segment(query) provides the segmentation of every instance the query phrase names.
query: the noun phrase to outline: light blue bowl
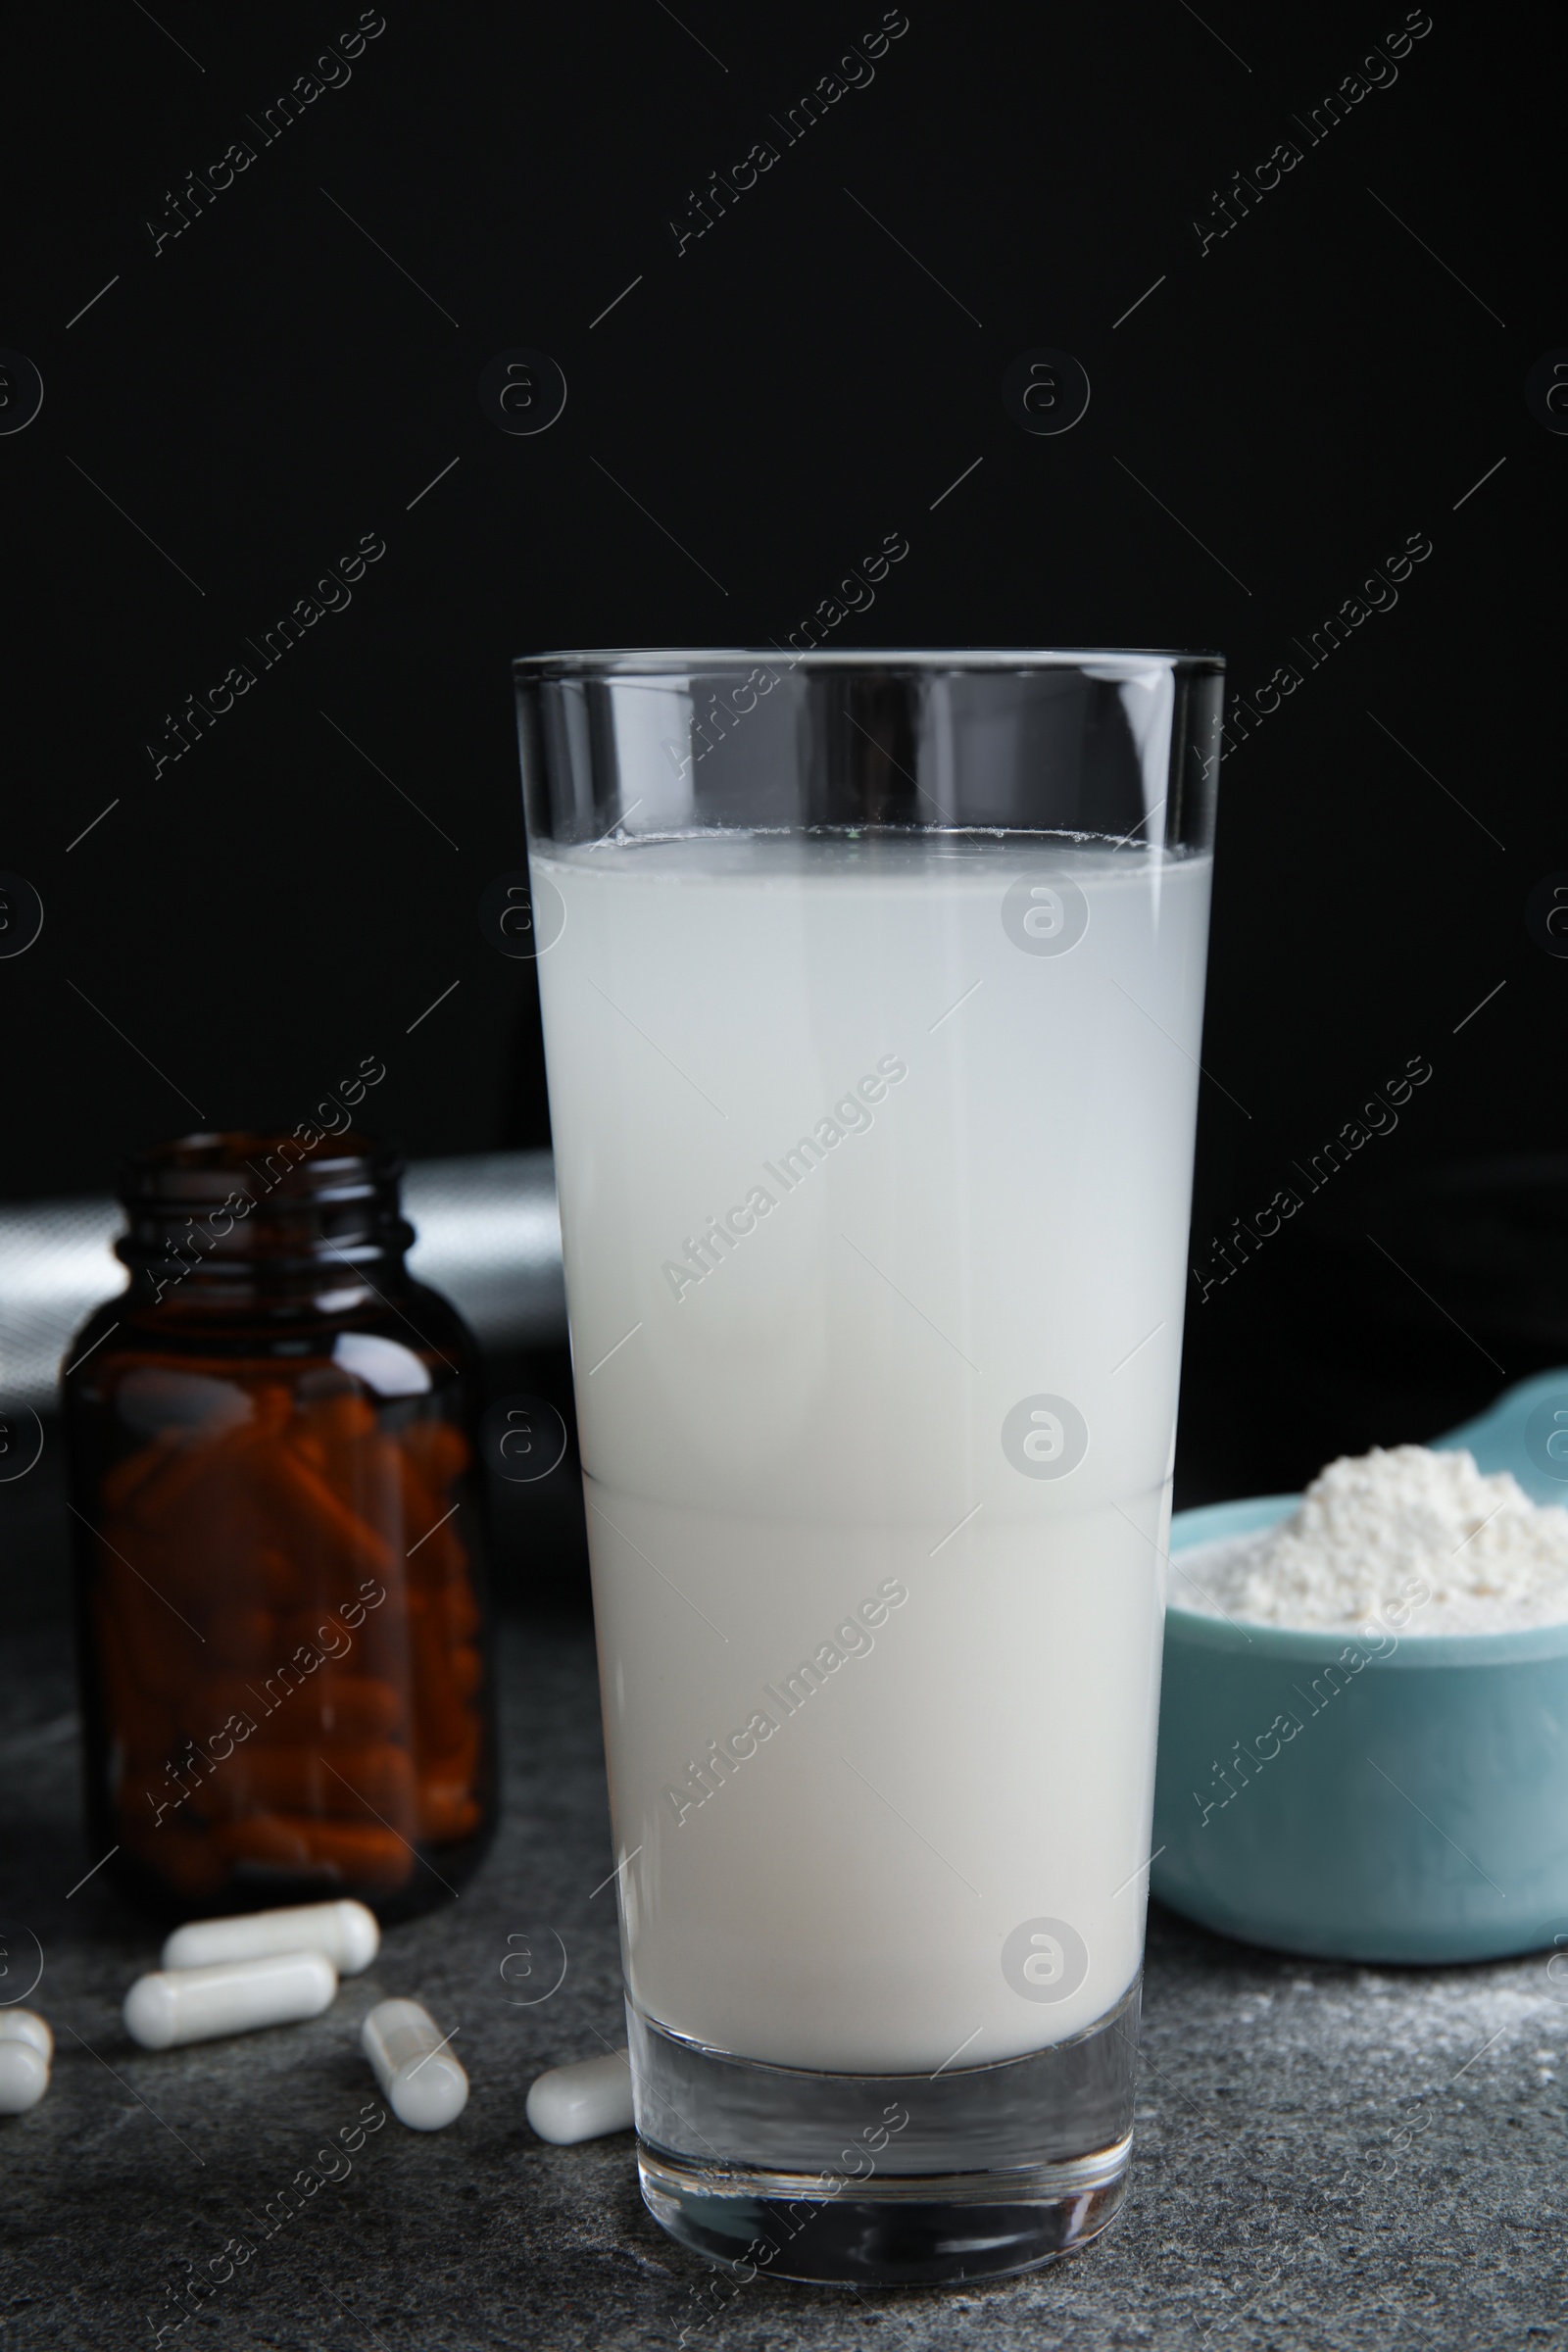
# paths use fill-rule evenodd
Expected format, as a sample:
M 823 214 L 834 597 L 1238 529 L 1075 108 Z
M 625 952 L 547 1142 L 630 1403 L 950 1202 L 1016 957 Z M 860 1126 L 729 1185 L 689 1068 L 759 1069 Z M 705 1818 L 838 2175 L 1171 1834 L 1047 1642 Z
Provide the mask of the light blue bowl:
M 1219 1933 L 1287 1951 L 1355 1961 L 1431 1963 L 1492 1959 L 1543 1948 L 1568 1934 L 1568 1624 L 1480 1635 L 1298 1632 L 1234 1624 L 1173 1604 L 1167 1607 L 1151 1889 L 1171 1908 Z M 1470 1449 L 1482 1471 L 1510 1470 L 1536 1501 L 1568 1502 L 1568 1442 L 1555 1443 L 1556 1412 L 1568 1431 L 1568 1370 L 1542 1375 L 1507 1392 L 1487 1414 L 1434 1444 Z M 1292 1512 L 1300 1498 L 1282 1494 L 1178 1513 L 1170 1537 L 1173 1572 L 1191 1546 L 1263 1528 Z

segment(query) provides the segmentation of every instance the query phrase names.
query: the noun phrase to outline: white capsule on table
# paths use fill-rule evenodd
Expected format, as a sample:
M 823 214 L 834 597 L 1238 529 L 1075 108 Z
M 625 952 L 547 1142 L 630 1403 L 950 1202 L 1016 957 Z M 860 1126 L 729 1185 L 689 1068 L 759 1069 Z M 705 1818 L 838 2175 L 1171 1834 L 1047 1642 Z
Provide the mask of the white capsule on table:
M 52 2032 L 47 2023 L 41 2016 L 25 2008 L 0 2007 L 0 2041 L 14 2039 L 30 2045 L 48 2064 L 52 2061 L 54 2046 Z
M 50 2076 L 49 2064 L 31 2044 L 19 2038 L 0 2039 L 0 2116 L 26 2113 L 40 2101 L 48 2087 Z
M 427 2011 L 412 1999 L 394 1998 L 379 2003 L 368 2014 L 362 2029 L 362 2045 L 391 2109 L 407 2127 L 423 2131 L 439 2130 L 456 2120 L 467 2101 L 469 2087 L 466 2075 Z
M 318 2016 L 337 1993 L 337 1971 L 319 1951 L 294 1952 L 152 1973 L 140 1978 L 125 1996 L 122 2013 L 127 2033 L 144 2047 L 157 2049 Z
M 24 2113 L 37 2104 L 48 2088 L 54 2037 L 46 2022 L 30 2010 L 0 2008 L 0 2115 Z
M 628 2053 L 624 2049 L 549 2071 L 535 2081 L 526 2098 L 525 2115 L 537 2136 L 558 2144 L 569 2144 L 629 2129 L 633 2123 L 633 2091 Z
M 364 1904 L 349 1898 L 187 1923 L 170 1934 L 160 1958 L 163 1969 L 182 1969 L 299 1951 L 317 1951 L 331 1961 L 340 1976 L 359 1974 L 376 1957 L 381 1935 L 375 1915 Z

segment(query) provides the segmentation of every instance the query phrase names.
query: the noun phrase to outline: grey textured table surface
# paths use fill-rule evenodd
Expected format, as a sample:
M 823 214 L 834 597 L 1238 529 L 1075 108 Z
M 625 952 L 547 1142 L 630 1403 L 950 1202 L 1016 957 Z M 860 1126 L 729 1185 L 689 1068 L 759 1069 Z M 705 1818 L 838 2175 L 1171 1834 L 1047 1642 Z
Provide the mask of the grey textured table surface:
M 536 2072 L 621 2040 L 618 1992 L 605 1792 L 589 1638 L 511 1627 L 504 1637 L 507 1817 L 490 1861 L 455 1905 L 387 1935 L 378 1961 L 316 2023 L 163 2054 L 139 2052 L 122 2034 L 119 2000 L 158 1941 L 97 1880 L 67 1895 L 89 1864 L 78 1828 L 74 1698 L 65 1637 L 50 1630 L 12 1638 L 0 1698 L 5 1993 L 45 1961 L 34 2002 L 51 2021 L 59 2043 L 51 2092 L 30 2116 L 0 2121 L 3 2348 L 177 2346 L 353 2348 L 675 2346 L 737 2347 L 1113 2347 L 1212 2342 L 1228 2347 L 1500 2346 L 1562 2340 L 1568 1998 L 1545 1958 L 1449 1971 L 1365 1970 L 1296 1962 L 1209 1937 L 1157 1911 L 1152 1921 L 1134 2186 L 1125 2213 L 1099 2244 L 1042 2274 L 976 2291 L 831 2292 L 756 2280 L 713 2309 L 707 2270 L 664 2239 L 640 2204 L 629 2135 L 566 2150 L 536 2141 L 521 2110 Z M 292 2219 L 263 2235 L 265 2210 L 374 2091 L 356 2037 L 365 2010 L 389 1992 L 416 1992 L 460 2038 L 473 2095 L 457 2127 L 426 2137 L 388 2122 Z M 534 2003 L 510 1952 L 556 1953 L 568 1960 L 561 1989 Z

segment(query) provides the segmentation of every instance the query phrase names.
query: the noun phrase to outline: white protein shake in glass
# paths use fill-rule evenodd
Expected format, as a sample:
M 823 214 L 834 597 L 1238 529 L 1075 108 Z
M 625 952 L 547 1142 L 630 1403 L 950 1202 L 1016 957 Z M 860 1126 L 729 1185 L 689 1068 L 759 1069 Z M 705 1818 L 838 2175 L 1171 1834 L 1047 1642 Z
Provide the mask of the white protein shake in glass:
M 560 930 L 539 963 L 591 1548 L 627 1987 L 649 2018 L 706 2046 L 786 2066 L 853 2073 L 923 2073 L 1012 2058 L 1085 2031 L 1129 1989 L 1142 1950 L 1210 859 L 1051 837 L 715 836 L 533 852 L 534 894 Z

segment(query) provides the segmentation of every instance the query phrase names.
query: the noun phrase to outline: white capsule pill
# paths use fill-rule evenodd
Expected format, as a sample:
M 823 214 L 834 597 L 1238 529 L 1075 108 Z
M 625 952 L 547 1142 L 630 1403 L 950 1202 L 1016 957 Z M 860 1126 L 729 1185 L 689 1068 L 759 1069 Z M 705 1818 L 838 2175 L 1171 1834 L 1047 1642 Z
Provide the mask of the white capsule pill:
M 349 1898 L 187 1923 L 171 1934 L 162 1949 L 161 1964 L 164 1969 L 184 1969 L 285 1953 L 316 1950 L 331 1961 L 340 1976 L 359 1974 L 376 1957 L 381 1935 L 375 1915 L 364 1904 Z
M 30 2044 L 20 2039 L 0 2040 L 0 2115 L 13 2115 L 26 2112 L 38 2103 L 49 2085 L 49 2064 Z
M 414 2000 L 395 1998 L 378 2003 L 368 2015 L 362 2029 L 362 2044 L 391 2109 L 406 2126 L 420 2131 L 436 2131 L 454 2122 L 467 2101 L 469 2087 L 466 2075 L 427 2011 Z
M 528 2123 L 539 2137 L 558 2144 L 568 2144 L 629 2129 L 633 2123 L 633 2091 L 628 2053 L 624 2049 L 549 2071 L 536 2080 L 527 2096 L 525 2112 Z
M 295 1952 L 148 1974 L 139 1979 L 124 1998 L 122 2014 L 127 2033 L 146 2048 L 162 2048 L 314 2017 L 325 2010 L 337 1991 L 337 1974 L 331 1962 L 318 1951 Z
M 54 2046 L 51 2029 L 42 2017 L 25 2008 L 0 2007 L 0 2041 L 15 2039 L 27 2043 L 42 2056 L 47 2065 L 52 2059 Z
M 0 2114 L 21 2114 L 38 2104 L 49 2084 L 53 2038 L 46 2022 L 29 2010 L 0 2008 Z

